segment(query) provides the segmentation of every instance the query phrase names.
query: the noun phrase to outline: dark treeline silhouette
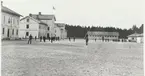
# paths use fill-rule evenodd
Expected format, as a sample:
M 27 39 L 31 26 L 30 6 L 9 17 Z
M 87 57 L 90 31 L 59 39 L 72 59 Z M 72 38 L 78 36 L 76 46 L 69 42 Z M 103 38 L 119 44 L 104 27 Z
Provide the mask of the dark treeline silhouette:
M 119 32 L 119 36 L 120 34 L 119 38 L 127 38 L 128 35 L 135 33 L 135 32 L 140 34 L 143 33 L 143 28 L 144 24 L 143 24 L 139 27 L 138 27 L 135 25 L 131 26 L 133 27 L 129 29 L 124 29 L 112 27 L 102 27 L 98 26 L 94 27 L 96 26 L 89 27 L 91 26 L 85 27 L 87 26 L 78 26 L 80 25 L 75 26 L 67 24 L 66 23 L 67 36 L 70 37 L 75 37 L 73 36 L 80 38 L 84 38 L 84 37 L 88 30 L 89 31 L 98 31 L 113 32 Z

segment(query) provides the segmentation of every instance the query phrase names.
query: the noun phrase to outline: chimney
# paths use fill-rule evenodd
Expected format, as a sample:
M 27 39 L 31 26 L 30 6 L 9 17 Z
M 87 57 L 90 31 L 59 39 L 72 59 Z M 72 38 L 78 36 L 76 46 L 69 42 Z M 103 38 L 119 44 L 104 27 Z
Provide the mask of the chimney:
M 32 14 L 30 12 L 29 16 L 32 17 Z
M 41 15 L 41 12 L 39 12 L 39 15 Z
M 3 6 L 3 1 L 1 1 L 1 6 Z

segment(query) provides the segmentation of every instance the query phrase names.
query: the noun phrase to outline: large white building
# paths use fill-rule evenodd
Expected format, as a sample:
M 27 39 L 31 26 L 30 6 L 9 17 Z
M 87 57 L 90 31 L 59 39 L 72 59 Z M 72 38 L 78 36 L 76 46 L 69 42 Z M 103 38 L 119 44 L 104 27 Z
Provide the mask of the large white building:
M 55 33 L 55 27 L 56 27 L 55 23 L 56 19 L 54 15 L 41 14 L 41 12 L 37 13 L 39 14 L 29 14 L 29 16 L 27 16 L 21 19 L 20 24 L 20 33 L 19 37 L 27 37 L 31 34 L 33 37 L 37 36 L 35 37 L 40 38 L 40 36 L 44 36 L 48 38 L 50 37 L 54 37 L 56 36 Z
M 20 38 L 28 38 L 30 35 L 31 33 L 32 37 L 40 38 L 39 37 L 41 36 L 45 36 L 46 38 L 47 34 L 47 29 L 48 25 L 42 21 L 36 19 L 32 17 L 31 18 L 31 14 L 30 16 L 27 16 L 21 19 L 20 22 L 19 35 Z
M 89 31 L 88 34 L 89 39 L 91 39 L 102 40 L 103 37 L 104 39 L 105 40 L 118 40 L 119 34 L 118 32 L 109 32 L 95 31 Z
M 42 21 L 48 25 L 47 28 L 47 39 L 48 37 L 52 37 L 56 36 L 55 33 L 55 22 L 56 20 L 55 15 L 41 14 L 41 12 L 37 13 L 39 14 L 31 14 L 32 17 L 38 20 Z
M 10 9 L 6 7 L 1 4 L 1 30 L 2 30 L 1 34 L 2 32 L 1 37 L 3 39 L 8 39 L 6 38 L 10 39 L 14 39 L 18 38 L 19 26 L 20 17 L 21 15 Z
M 65 29 L 65 25 L 67 24 L 61 23 L 54 23 L 56 24 L 56 28 L 55 33 L 56 33 L 56 37 L 60 37 L 58 38 L 63 39 L 67 38 L 67 30 Z

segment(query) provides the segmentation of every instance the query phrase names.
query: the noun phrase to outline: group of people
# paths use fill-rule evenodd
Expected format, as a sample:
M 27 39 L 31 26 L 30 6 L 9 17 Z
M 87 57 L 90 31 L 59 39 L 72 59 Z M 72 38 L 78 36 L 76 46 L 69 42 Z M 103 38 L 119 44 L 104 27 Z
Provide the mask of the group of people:
M 31 44 L 32 42 L 32 40 L 33 38 L 31 34 L 30 35 L 28 40 L 28 44 Z M 51 43 L 55 40 L 59 40 L 59 38 L 52 37 L 47 39 L 49 39 L 49 42 L 51 39 Z M 40 36 L 40 41 L 41 43 L 43 38 L 44 43 L 46 41 L 46 37 L 45 36 L 41 37 L 43 36 Z M 87 45 L 88 45 L 88 41 L 89 41 L 88 35 L 85 36 L 86 44 Z M 69 41 L 71 41 L 71 38 L 69 36 Z M 75 41 L 75 37 L 73 37 L 73 41 Z M 37 39 L 36 35 L 35 37 L 35 41 Z
M 52 42 L 51 43 L 56 40 L 57 41 L 59 41 L 59 37 L 49 37 L 48 40 Z M 32 35 L 30 34 L 28 41 L 28 44 L 31 44 L 32 43 L 32 39 L 33 39 Z M 44 36 L 40 36 L 40 42 L 42 42 L 42 39 L 45 43 L 46 41 L 46 37 Z M 36 42 L 37 38 L 35 35 L 35 40 Z
M 73 41 L 75 42 L 75 37 L 73 37 Z M 69 37 L 69 41 L 71 41 L 71 37 Z
M 31 44 L 32 43 L 32 39 L 33 39 L 32 35 L 30 34 L 28 41 L 28 44 Z M 44 43 L 46 41 L 46 37 L 44 36 L 42 37 L 41 35 L 40 39 L 40 43 L 41 42 L 43 38 Z M 36 42 L 37 38 L 35 35 L 35 40 Z

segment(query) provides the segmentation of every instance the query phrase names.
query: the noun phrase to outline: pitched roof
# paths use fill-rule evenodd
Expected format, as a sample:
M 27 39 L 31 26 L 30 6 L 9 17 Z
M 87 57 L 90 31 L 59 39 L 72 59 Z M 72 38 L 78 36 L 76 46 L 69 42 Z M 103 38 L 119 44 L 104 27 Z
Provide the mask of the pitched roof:
M 37 22 L 40 24 L 48 25 L 46 23 L 42 21 L 29 16 L 25 16 L 27 17 L 22 18 L 20 21 L 27 18 L 28 17 Z
M 65 23 L 54 23 L 59 27 L 64 27 L 65 25 Z
M 1 11 L 11 14 L 17 15 L 18 16 L 23 16 L 14 11 L 4 6 L 1 6 Z
M 143 37 L 143 34 L 134 33 L 134 34 L 129 35 L 128 37 Z
M 107 32 L 95 31 L 90 31 L 87 33 L 93 35 L 106 36 L 119 36 L 119 33 L 117 32 Z
M 54 15 L 46 15 L 40 14 L 42 15 L 36 14 L 32 14 L 31 16 L 36 19 L 45 20 L 52 20 L 54 18 L 56 22 L 56 19 Z

